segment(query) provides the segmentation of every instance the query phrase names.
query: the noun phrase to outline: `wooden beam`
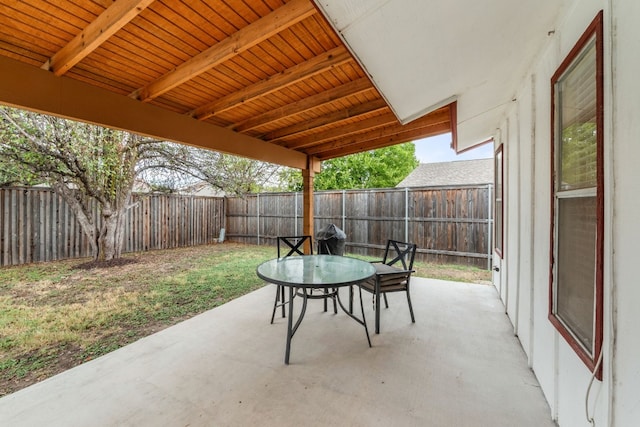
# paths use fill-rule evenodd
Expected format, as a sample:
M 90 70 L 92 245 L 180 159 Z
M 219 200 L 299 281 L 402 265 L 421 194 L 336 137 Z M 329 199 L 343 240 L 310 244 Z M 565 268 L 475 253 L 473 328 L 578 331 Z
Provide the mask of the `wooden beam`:
M 369 91 L 375 90 L 368 79 L 363 77 L 359 79 L 306 98 L 301 100 L 264 113 L 249 119 L 231 128 L 239 132 L 243 132 L 263 126 L 286 118 L 348 97 Z
M 400 125 L 396 117 L 393 113 L 389 112 L 384 114 L 376 116 L 356 122 L 350 123 L 346 125 L 329 129 L 325 131 L 313 134 L 305 137 L 297 138 L 293 142 L 281 144 L 287 148 L 298 149 L 313 146 L 329 140 L 333 140 L 355 134 L 360 133 L 395 124 Z
M 98 47 L 105 41 L 127 24 L 155 0 L 117 0 L 112 4 L 83 30 L 77 35 L 65 46 L 44 63 L 41 68 L 47 70 L 52 71 L 57 76 L 61 76 L 74 66 Z
M 293 125 L 267 134 L 263 138 L 271 142 L 274 142 L 282 139 L 291 136 L 331 124 L 334 124 L 343 120 L 352 119 L 358 116 L 383 110 L 388 110 L 388 107 L 384 100 L 380 99 L 362 104 L 343 110 L 338 111 Z
M 321 160 L 327 160 L 333 158 L 340 157 L 364 151 L 376 149 L 424 138 L 443 134 L 451 131 L 451 127 L 449 123 L 439 123 L 424 128 L 420 128 L 404 132 L 398 132 L 379 136 L 378 138 L 369 139 L 365 141 L 355 139 L 350 143 L 345 142 L 341 145 L 323 150 L 313 150 L 315 156 Z
M 303 179 L 303 234 L 314 237 L 314 176 L 315 174 L 313 168 L 309 165 L 306 169 L 302 171 Z M 311 253 L 311 247 L 305 246 L 304 251 L 306 255 Z
M 290 68 L 247 87 L 232 93 L 220 99 L 192 111 L 191 115 L 199 120 L 203 120 L 228 110 L 244 103 L 251 101 L 320 73 L 324 72 L 352 60 L 352 57 L 344 47 L 340 46 L 302 63 L 296 65 Z
M 335 153 L 339 148 L 360 145 L 366 143 L 366 146 L 372 145 L 372 148 L 376 148 L 408 141 L 408 140 L 398 142 L 398 137 L 404 137 L 409 134 L 414 137 L 422 132 L 427 136 L 431 136 L 434 129 L 437 134 L 451 131 L 451 125 L 449 107 L 447 106 L 439 109 L 406 125 L 397 124 L 341 138 L 337 138 L 331 141 L 314 146 L 304 151 L 308 154 L 315 155 L 324 160 L 327 152 Z M 380 141 L 381 145 L 372 144 L 372 141 Z M 448 129 L 441 133 L 441 129 Z
M 217 43 L 213 46 L 188 60 L 163 76 L 134 92 L 130 96 L 141 101 L 149 101 L 167 92 L 177 86 L 229 59 L 316 13 L 316 9 L 310 0 L 292 0 L 269 14 L 241 29 L 227 38 Z
M 49 72 L 16 60 L 0 56 L 0 103 L 12 106 L 136 133 L 164 140 L 177 142 L 305 170 L 308 164 L 307 155 L 214 125 L 198 121 L 190 117 L 163 109 L 150 104 L 141 103 L 124 95 L 119 95 L 101 88 L 63 76 L 57 77 Z

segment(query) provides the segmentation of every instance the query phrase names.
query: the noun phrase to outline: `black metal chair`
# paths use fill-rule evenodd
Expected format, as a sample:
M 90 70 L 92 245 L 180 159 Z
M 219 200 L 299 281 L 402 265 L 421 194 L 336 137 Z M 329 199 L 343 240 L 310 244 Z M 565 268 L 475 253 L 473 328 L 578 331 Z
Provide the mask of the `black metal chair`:
M 312 239 L 310 235 L 303 235 L 301 236 L 281 236 L 277 237 L 277 254 L 278 258 L 287 257 L 294 255 L 305 255 L 304 250 L 304 245 L 308 240 L 310 249 L 310 254 L 313 254 L 313 250 Z M 277 308 L 281 306 L 282 314 L 282 318 L 286 317 L 285 311 L 285 307 L 288 301 L 285 301 L 285 287 L 277 284 L 276 295 L 272 314 L 271 323 L 273 324 Z
M 313 255 L 312 236 L 306 235 L 301 236 L 281 236 L 277 237 L 277 248 L 278 258 L 297 255 L 301 256 L 305 255 L 304 250 L 304 243 L 309 240 L 310 255 Z M 285 286 L 277 285 L 276 295 L 272 314 L 271 323 L 274 323 L 275 313 L 278 307 L 281 307 L 282 313 L 282 318 L 286 317 L 285 306 L 289 303 L 285 299 Z M 324 312 L 328 310 L 327 298 L 333 299 L 334 313 L 337 314 L 336 291 L 331 292 L 325 289 L 323 295 L 308 295 L 307 298 L 318 299 L 324 299 Z M 313 293 L 313 288 L 308 292 Z
M 415 323 L 415 320 L 410 295 L 410 279 L 413 272 L 413 264 L 417 247 L 415 244 L 402 242 L 394 240 L 388 240 L 385 251 L 384 256 L 382 260 L 373 262 L 376 269 L 376 276 L 361 284 L 362 289 L 367 291 L 373 294 L 375 314 L 375 332 L 378 334 L 380 330 L 380 296 L 384 298 L 386 308 L 388 308 L 388 303 L 386 294 L 390 292 L 406 292 L 412 323 Z

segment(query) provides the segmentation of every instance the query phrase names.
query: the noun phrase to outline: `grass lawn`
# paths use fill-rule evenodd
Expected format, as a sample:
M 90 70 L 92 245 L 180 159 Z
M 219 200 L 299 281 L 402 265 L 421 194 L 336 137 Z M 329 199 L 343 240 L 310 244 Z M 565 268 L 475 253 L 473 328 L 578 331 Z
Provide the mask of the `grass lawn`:
M 275 256 L 275 248 L 227 243 L 213 245 L 126 255 L 107 269 L 81 259 L 0 268 L 0 396 L 8 394 L 113 350 L 264 286 L 254 272 L 258 264 Z M 491 272 L 471 267 L 416 263 L 416 275 L 447 280 L 486 283 L 491 280 Z

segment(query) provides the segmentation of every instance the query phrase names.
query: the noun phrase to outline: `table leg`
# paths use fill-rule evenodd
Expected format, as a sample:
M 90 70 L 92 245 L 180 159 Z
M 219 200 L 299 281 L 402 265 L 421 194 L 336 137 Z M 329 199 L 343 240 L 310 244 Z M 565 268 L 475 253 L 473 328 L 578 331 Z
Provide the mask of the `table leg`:
M 352 313 L 353 313 L 353 285 L 350 285 L 349 288 L 349 312 Z
M 360 284 L 358 284 L 360 300 L 362 319 L 360 319 L 353 315 L 351 311 L 346 309 L 342 302 L 340 298 L 339 293 L 337 295 L 337 299 L 340 306 L 343 311 L 350 317 L 359 323 L 364 327 L 369 346 L 370 347 L 372 346 L 371 343 L 365 316 L 364 308 L 362 298 L 362 290 Z
M 286 343 L 285 360 L 285 364 L 289 365 L 290 348 L 292 335 L 293 309 L 293 302 L 294 288 L 289 285 L 289 312 L 288 321 L 287 338 Z
M 285 301 L 285 291 L 284 286 L 278 286 L 280 287 L 281 295 L 281 301 L 282 307 L 281 305 L 282 312 L 282 316 L 284 319 L 285 315 L 285 305 L 284 307 Z
M 307 289 L 303 289 L 303 294 L 302 292 L 303 300 L 302 305 L 301 312 L 294 326 L 293 323 L 293 301 L 295 290 L 293 286 L 289 286 L 289 315 L 288 322 L 287 339 L 285 355 L 285 364 L 289 364 L 291 341 L 294 335 L 301 323 L 306 311 L 307 303 Z
M 358 285 L 360 301 L 362 315 L 363 319 L 363 323 L 365 330 L 369 346 L 369 347 L 373 346 L 371 344 L 370 337 L 368 332 L 368 328 L 366 322 L 364 309 L 362 297 L 362 289 L 360 285 L 361 284 Z

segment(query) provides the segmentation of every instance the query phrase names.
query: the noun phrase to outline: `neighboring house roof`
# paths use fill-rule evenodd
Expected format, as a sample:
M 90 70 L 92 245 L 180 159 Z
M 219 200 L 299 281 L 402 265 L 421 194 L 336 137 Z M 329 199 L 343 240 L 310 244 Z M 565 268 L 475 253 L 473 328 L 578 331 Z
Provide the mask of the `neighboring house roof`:
M 458 161 L 437 163 L 422 163 L 401 182 L 395 187 L 449 186 L 452 185 L 464 185 L 493 183 L 494 179 L 493 164 L 493 159 L 485 159 Z

